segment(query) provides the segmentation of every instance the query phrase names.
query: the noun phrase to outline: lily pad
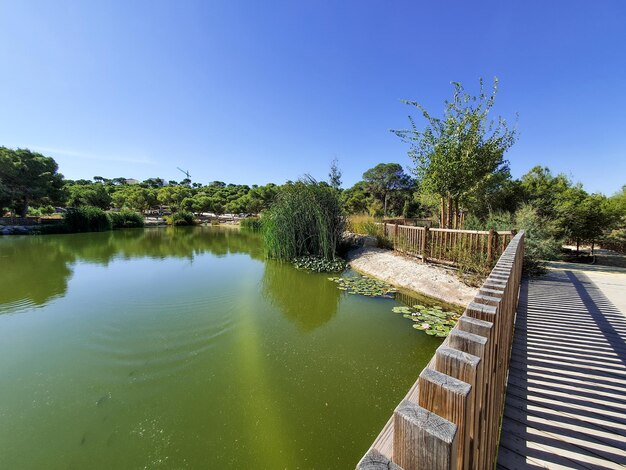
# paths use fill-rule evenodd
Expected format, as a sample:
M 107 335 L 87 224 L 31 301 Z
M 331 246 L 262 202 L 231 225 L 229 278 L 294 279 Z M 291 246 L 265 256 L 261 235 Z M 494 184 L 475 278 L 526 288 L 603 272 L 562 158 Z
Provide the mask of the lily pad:
M 356 294 L 371 297 L 376 297 L 393 298 L 393 295 L 397 290 L 384 282 L 363 276 L 354 276 L 350 277 L 341 277 L 327 278 L 330 280 L 338 284 L 338 288 L 345 291 L 350 294 Z M 411 309 L 408 307 L 396 307 L 393 312 L 407 314 L 411 313 Z
M 443 338 L 449 335 L 450 331 L 456 324 L 461 315 L 460 313 L 445 310 L 440 306 L 427 307 L 423 305 L 413 305 L 412 307 L 398 306 L 393 308 L 394 312 L 403 314 L 403 317 L 411 319 L 414 323 L 413 328 L 423 331 L 428 335 Z

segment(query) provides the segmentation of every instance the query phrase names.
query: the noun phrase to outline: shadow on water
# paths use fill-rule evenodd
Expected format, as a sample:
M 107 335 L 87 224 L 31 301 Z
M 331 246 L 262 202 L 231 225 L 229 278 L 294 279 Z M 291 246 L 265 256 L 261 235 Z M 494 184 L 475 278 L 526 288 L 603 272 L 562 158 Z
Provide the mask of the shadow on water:
M 192 259 L 196 256 L 208 253 L 221 257 L 233 254 L 245 254 L 254 259 L 263 259 L 261 242 L 257 234 L 216 227 L 182 227 L 174 228 L 133 229 L 108 232 L 59 235 L 3 237 L 0 241 L 0 277 L 0 313 L 11 311 L 24 304 L 42 305 L 54 298 L 65 295 L 75 262 L 105 265 L 116 259 L 150 258 L 155 259 L 177 258 Z
M 274 261 L 266 261 L 262 283 L 263 291 L 265 296 L 274 306 L 280 310 L 287 319 L 294 323 L 303 331 L 310 331 L 321 326 L 329 321 L 337 312 L 341 292 L 333 282 L 328 282 L 327 275 L 319 274 L 313 274 L 295 269 L 291 264 Z

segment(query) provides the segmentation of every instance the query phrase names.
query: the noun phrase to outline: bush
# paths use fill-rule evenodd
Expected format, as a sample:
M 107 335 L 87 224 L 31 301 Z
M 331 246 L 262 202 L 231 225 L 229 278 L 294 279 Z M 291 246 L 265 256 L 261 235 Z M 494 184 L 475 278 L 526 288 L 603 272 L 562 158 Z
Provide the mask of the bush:
M 554 235 L 559 231 L 556 223 L 540 216 L 535 208 L 527 204 L 520 207 L 516 212 L 514 218 L 515 225 L 518 229 L 525 230 L 526 234 L 525 240 L 524 271 L 529 275 L 538 275 L 545 271 L 543 260 L 553 260 L 559 258 L 563 241 Z
M 45 216 L 50 215 L 55 213 L 55 209 L 52 205 L 48 205 L 40 207 L 36 208 L 30 207 L 28 209 L 28 213 L 26 213 L 30 216 Z
M 297 257 L 311 255 L 326 259 L 335 259 L 336 251 L 344 229 L 344 220 L 337 193 L 328 185 L 318 183 L 309 177 L 305 180 L 287 184 L 281 188 L 274 203 L 266 213 L 263 219 L 262 229 L 264 238 L 264 246 L 268 257 L 283 260 L 291 260 Z
M 111 219 L 113 229 L 114 228 L 136 228 L 144 226 L 144 219 L 142 215 L 136 212 L 128 210 L 124 210 L 117 212 L 110 212 L 109 215 Z
M 77 208 L 71 208 L 67 210 L 64 217 L 65 223 L 70 232 L 94 232 L 111 230 L 112 226 L 111 219 L 106 212 L 99 208 L 91 206 L 84 206 Z
M 544 266 L 544 260 L 554 260 L 559 258 L 563 241 L 557 235 L 559 231 L 557 222 L 540 216 L 537 210 L 532 205 L 524 204 L 513 214 L 506 212 L 492 212 L 484 222 L 473 216 L 468 216 L 465 221 L 465 230 L 509 230 L 513 228 L 526 231 L 525 244 L 524 269 L 525 273 L 532 276 L 541 274 L 545 271 Z M 479 272 L 475 267 L 480 265 L 482 261 L 460 255 L 459 262 L 463 270 Z
M 260 218 L 256 217 L 249 217 L 251 218 L 246 218 L 240 221 L 240 228 L 246 230 L 257 232 L 261 230 L 262 226 L 262 223 Z
M 179 226 L 187 226 L 195 224 L 194 216 L 191 212 L 183 211 L 178 211 L 173 214 L 165 219 L 168 225 Z

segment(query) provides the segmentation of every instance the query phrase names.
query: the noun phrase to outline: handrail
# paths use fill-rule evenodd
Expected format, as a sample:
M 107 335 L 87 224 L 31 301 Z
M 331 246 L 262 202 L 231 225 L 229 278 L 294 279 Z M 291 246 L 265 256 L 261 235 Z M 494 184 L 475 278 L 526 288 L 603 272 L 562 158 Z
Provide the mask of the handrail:
M 506 384 L 522 270 L 525 232 L 521 231 L 510 242 L 476 296 L 421 374 L 369 450 L 357 465 L 357 469 L 392 468 L 399 470 L 431 469 L 436 470 L 469 469 L 486 469 L 494 467 L 506 389 Z

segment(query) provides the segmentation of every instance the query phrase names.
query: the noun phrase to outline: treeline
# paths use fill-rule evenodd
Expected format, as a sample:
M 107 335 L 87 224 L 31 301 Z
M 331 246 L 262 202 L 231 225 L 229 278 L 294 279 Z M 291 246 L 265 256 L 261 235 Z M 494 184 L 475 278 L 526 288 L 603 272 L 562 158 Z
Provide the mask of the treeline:
M 271 183 L 264 186 L 227 184 L 218 180 L 204 185 L 187 180 L 166 182 L 159 178 L 149 178 L 141 182 L 121 177 L 109 179 L 95 175 L 93 179 L 67 180 L 58 171 L 58 166 L 54 159 L 26 149 L 10 149 L 0 146 L 0 211 L 23 217 L 27 215 L 46 215 L 55 212 L 55 207 L 69 208 L 94 207 L 104 210 L 131 210 L 141 213 L 166 208 L 173 213 L 184 211 L 197 213 L 210 212 L 219 215 L 226 213 L 237 214 L 257 214 L 269 207 L 277 195 L 278 186 Z
M 563 173 L 555 175 L 546 167 L 537 166 L 518 179 L 513 179 L 508 171 L 490 176 L 478 186 L 459 197 L 455 208 L 457 215 L 450 225 L 454 228 L 476 230 L 526 228 L 530 217 L 534 218 L 534 223 L 559 242 L 590 243 L 600 240 L 606 243 L 626 243 L 626 185 L 618 192 L 609 197 L 599 193 L 588 193 L 580 183 L 575 183 Z M 446 204 L 442 207 L 440 198 L 404 172 L 400 164 L 379 164 L 363 174 L 363 180 L 341 193 L 342 204 L 348 214 L 367 214 L 375 218 L 387 217 L 429 219 L 432 226 L 441 226 L 442 213 L 445 219 Z

